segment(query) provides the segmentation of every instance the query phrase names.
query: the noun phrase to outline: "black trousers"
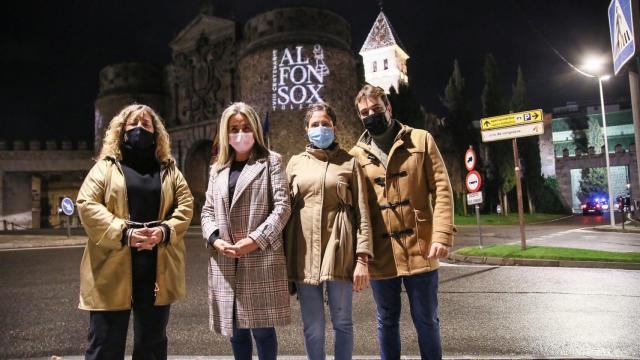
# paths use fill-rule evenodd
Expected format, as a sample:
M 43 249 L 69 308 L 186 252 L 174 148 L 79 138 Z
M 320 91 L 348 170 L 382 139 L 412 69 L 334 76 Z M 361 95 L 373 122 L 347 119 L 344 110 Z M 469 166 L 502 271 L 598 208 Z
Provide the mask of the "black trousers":
M 90 311 L 90 326 L 88 338 L 89 346 L 85 354 L 85 359 L 124 359 L 128 327 L 131 310 L 121 311 Z M 133 308 L 134 320 L 134 346 L 132 359 L 143 359 L 155 360 L 167 358 L 167 341 L 166 330 L 170 313 L 170 305 L 165 306 L 138 306 Z
M 133 359 L 156 360 L 167 358 L 167 343 L 166 328 L 169 320 L 170 306 L 154 306 L 155 298 L 155 287 L 157 260 L 157 246 L 151 251 L 132 251 L 132 293 L 134 334 Z M 123 359 L 125 355 L 125 350 L 129 321 L 131 310 L 122 311 L 90 311 L 89 345 L 85 355 L 85 359 Z

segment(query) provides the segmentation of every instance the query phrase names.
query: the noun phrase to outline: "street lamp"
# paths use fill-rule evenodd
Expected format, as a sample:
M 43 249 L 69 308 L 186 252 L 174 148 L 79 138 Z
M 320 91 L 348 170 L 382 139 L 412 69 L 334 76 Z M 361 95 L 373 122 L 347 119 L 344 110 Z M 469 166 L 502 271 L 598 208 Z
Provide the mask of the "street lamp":
M 602 82 L 608 80 L 611 76 L 605 74 L 597 75 L 593 75 L 593 73 L 599 73 L 604 62 L 602 58 L 592 57 L 585 61 L 583 69 L 587 71 L 578 71 L 582 74 L 589 77 L 593 77 L 598 79 L 603 127 L 605 151 L 605 158 L 607 178 L 607 186 L 610 222 L 611 226 L 615 226 L 613 199 L 613 195 L 611 189 L 611 176 L 609 156 L 608 140 L 604 99 Z

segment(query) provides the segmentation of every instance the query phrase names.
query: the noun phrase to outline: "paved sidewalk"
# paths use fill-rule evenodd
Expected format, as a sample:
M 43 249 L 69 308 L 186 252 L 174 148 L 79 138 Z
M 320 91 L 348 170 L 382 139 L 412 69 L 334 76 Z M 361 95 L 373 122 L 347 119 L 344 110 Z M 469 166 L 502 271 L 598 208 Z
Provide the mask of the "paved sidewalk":
M 71 246 L 80 247 L 86 244 L 88 238 L 82 229 L 72 229 L 71 237 L 67 237 L 66 230 L 46 229 L 31 229 L 22 231 L 0 231 L 0 251 L 17 250 L 35 248 L 67 247 Z M 200 226 L 191 226 L 187 232 L 190 235 L 196 235 L 201 233 Z
M 69 238 L 65 235 L 41 234 L 43 235 L 33 234 L 20 235 L 13 233 L 11 234 L 0 234 L 0 250 L 14 250 L 32 248 L 37 248 L 71 246 L 84 246 L 88 238 L 86 235 L 73 235 Z

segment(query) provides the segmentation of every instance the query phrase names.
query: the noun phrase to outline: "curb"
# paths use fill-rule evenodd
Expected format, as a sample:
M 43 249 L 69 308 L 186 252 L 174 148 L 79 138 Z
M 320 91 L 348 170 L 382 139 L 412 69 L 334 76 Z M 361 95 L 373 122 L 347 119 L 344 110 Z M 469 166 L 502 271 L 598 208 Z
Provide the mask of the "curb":
M 503 258 L 495 257 L 465 256 L 465 255 L 453 254 L 449 255 L 449 259 L 453 264 L 458 263 L 463 263 L 480 264 L 496 266 L 522 266 L 547 267 L 589 268 L 627 270 L 640 270 L 640 263 L 611 262 L 593 261 L 550 260 L 536 259 Z
M 603 226 L 599 226 L 590 228 L 586 228 L 594 231 L 606 232 L 627 233 L 636 233 L 640 234 L 640 228 L 634 229 L 629 229 L 625 228 L 625 230 L 623 230 L 619 227 L 617 226 L 613 228 L 609 225 L 605 225 Z M 635 228 L 636 226 L 631 225 Z
M 0 250 L 4 251 L 9 250 L 32 249 L 57 247 L 78 246 L 84 246 L 89 239 L 85 236 L 73 236 L 70 238 L 62 237 L 40 236 L 42 237 L 31 236 L 28 238 L 20 238 L 10 241 L 4 241 L 0 242 Z
M 640 359 L 636 357 L 600 357 L 578 356 L 545 356 L 523 355 L 475 355 L 471 356 L 467 355 L 454 355 L 450 356 L 444 356 L 443 359 L 448 360 L 483 360 L 487 359 L 502 360 L 518 360 L 523 359 L 531 360 L 535 359 L 556 360 L 595 360 Z M 190 356 L 170 355 L 166 358 L 170 360 L 234 360 L 234 356 Z M 85 356 L 54 356 L 50 357 L 34 358 L 29 358 L 29 360 L 82 360 Z M 353 355 L 353 360 L 379 360 L 380 356 Z M 285 355 L 283 356 L 278 356 L 278 359 L 285 360 L 306 360 L 307 356 L 297 356 Z M 404 355 L 399 358 L 402 360 L 420 360 L 420 356 Z M 325 357 L 329 360 L 335 360 L 334 356 L 328 355 Z M 129 355 L 124 358 L 128 360 L 132 357 Z M 254 355 L 253 359 L 258 359 Z

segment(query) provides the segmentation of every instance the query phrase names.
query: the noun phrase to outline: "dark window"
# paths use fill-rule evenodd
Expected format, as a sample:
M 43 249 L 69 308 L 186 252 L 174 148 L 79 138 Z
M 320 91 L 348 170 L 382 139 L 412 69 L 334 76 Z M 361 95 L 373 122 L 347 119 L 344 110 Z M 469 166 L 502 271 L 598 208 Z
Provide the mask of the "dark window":
M 377 70 L 377 62 L 375 61 L 373 61 L 373 72 L 376 72 Z
M 384 59 L 383 66 L 385 71 L 386 70 L 388 69 L 388 59 Z

